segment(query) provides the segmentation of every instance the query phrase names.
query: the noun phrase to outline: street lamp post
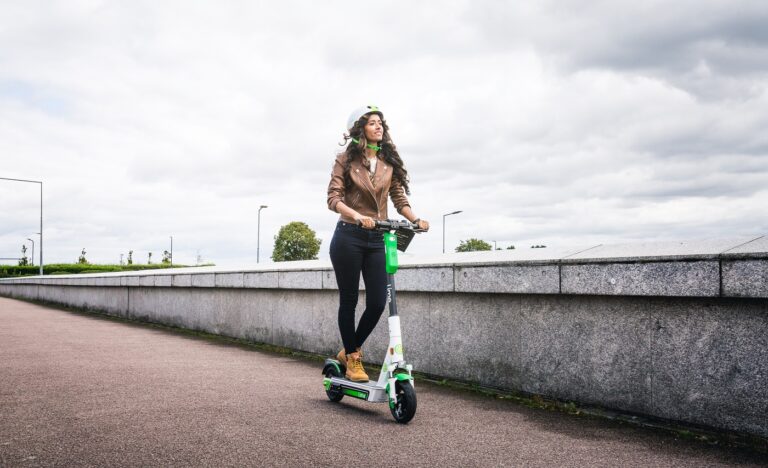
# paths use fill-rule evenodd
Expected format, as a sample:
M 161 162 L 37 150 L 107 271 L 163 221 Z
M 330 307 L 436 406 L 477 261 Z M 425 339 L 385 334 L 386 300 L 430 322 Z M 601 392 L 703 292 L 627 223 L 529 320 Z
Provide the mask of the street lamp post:
M 32 265 L 34 265 L 34 253 L 35 243 L 33 239 L 29 238 L 27 238 L 32 244 L 32 252 L 31 257 L 32 261 Z
M 260 213 L 262 209 L 268 208 L 268 206 L 266 205 L 261 205 L 258 211 L 257 220 L 257 263 L 259 263 L 260 253 Z
M 443 236 L 442 249 L 442 253 L 445 253 L 445 218 L 448 216 L 457 214 L 462 213 L 462 210 L 460 210 L 449 213 L 443 215 L 443 227 L 442 231 Z
M 21 182 L 32 183 L 36 183 L 40 185 L 40 241 L 39 254 L 40 258 L 39 265 L 39 273 L 42 277 L 43 273 L 43 182 L 31 180 L 19 179 L 0 177 L 0 180 L 5 180 Z

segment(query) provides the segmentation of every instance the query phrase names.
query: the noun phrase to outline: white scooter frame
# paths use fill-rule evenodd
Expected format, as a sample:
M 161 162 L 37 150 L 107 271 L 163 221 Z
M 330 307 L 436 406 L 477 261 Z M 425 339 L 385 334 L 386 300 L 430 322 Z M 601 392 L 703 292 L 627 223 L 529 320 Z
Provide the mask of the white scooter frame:
M 384 238 L 387 274 L 388 278 L 387 291 L 387 301 L 389 305 L 389 344 L 377 382 L 355 382 L 345 378 L 344 365 L 335 359 L 326 359 L 323 371 L 325 391 L 331 401 L 339 402 L 345 395 L 371 402 L 388 402 L 392 413 L 396 420 L 401 423 L 408 423 L 416 412 L 416 397 L 411 364 L 407 364 L 404 358 L 400 319 L 397 312 L 395 281 L 394 276 L 398 268 L 397 259 L 398 241 L 403 252 L 413 237 L 414 232 L 419 232 L 416 225 L 406 221 L 388 221 L 377 221 L 375 229 L 384 231 Z

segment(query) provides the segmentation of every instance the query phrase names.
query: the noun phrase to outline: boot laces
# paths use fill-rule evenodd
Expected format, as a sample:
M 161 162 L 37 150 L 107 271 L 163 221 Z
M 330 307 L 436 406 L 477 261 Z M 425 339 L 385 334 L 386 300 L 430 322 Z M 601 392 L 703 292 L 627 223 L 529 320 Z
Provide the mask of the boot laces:
M 352 370 L 357 371 L 363 371 L 363 368 L 364 369 L 362 364 L 361 359 L 357 358 L 357 359 L 350 357 L 349 362 L 349 366 Z

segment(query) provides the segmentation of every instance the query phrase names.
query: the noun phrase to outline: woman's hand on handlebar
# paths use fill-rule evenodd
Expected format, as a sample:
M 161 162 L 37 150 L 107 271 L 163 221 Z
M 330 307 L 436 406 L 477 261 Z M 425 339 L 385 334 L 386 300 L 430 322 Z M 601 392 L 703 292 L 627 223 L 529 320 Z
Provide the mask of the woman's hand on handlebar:
M 428 231 L 430 226 L 428 221 L 421 219 L 416 223 L 420 230 Z
M 359 215 L 356 219 L 357 224 L 365 229 L 373 229 L 375 226 L 375 221 L 371 217 Z

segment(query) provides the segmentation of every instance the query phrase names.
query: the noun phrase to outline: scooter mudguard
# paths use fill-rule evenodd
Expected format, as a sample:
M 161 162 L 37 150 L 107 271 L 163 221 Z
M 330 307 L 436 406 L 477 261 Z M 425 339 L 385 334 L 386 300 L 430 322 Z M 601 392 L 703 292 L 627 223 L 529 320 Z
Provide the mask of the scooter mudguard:
M 339 375 L 344 375 L 344 368 L 339 361 L 331 358 L 327 358 L 323 368 L 322 375 L 326 375 L 329 369 L 334 368 Z

